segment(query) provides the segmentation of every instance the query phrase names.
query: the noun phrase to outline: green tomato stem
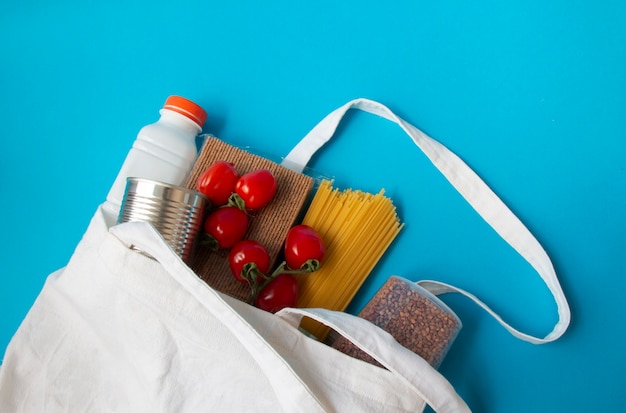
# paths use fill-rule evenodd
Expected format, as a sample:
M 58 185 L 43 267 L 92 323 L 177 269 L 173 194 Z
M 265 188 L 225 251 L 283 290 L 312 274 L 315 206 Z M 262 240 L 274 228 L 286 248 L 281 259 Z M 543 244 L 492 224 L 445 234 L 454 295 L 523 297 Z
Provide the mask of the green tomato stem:
M 200 240 L 200 244 L 209 248 L 211 251 L 215 252 L 219 250 L 219 244 L 217 240 L 212 236 L 206 233 L 203 233 Z
M 241 210 L 247 213 L 245 202 L 238 193 L 232 193 L 229 198 L 228 203 L 227 205 L 236 207 Z
M 310 260 L 304 264 L 302 268 L 297 270 L 289 269 L 289 268 L 284 260 L 273 272 L 269 278 L 274 278 L 281 273 L 294 275 L 299 274 L 308 274 L 315 271 L 319 268 L 319 261 L 315 260 Z M 310 261 L 314 261 L 318 264 L 307 265 Z
M 270 282 L 280 274 L 289 274 L 293 275 L 302 274 L 309 274 L 319 269 L 320 265 L 319 261 L 313 259 L 308 261 L 298 270 L 292 270 L 287 267 L 286 261 L 281 262 L 277 268 L 273 271 L 271 275 L 267 276 L 263 274 L 256 268 L 256 264 L 252 263 L 257 272 L 257 276 L 249 277 L 245 277 L 252 289 L 251 296 L 248 302 L 249 304 L 253 304 L 256 298 Z M 264 279 L 260 285 L 258 282 L 259 278 Z M 244 265 L 244 273 L 246 267 Z M 251 269 L 250 273 L 252 273 Z

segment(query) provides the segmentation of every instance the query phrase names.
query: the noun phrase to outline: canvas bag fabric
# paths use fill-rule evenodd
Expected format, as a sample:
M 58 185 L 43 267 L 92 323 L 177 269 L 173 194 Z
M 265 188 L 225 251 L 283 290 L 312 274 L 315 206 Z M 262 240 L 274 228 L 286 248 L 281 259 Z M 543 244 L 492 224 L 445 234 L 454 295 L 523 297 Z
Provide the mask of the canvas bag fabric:
M 99 209 L 66 268 L 50 275 L 42 291 L 8 347 L 0 372 L 0 411 L 194 411 L 210 409 L 226 411 L 422 411 L 426 402 L 437 411 L 470 411 L 447 381 L 423 360 L 397 344 L 389 335 L 367 322 L 347 314 L 317 309 L 288 309 L 274 316 L 218 293 L 199 280 L 167 246 L 151 225 L 131 222 L 113 227 L 109 232 Z M 536 268 L 555 296 L 560 318 L 552 333 L 544 338 L 530 337 L 510 327 L 473 295 L 445 284 L 427 281 L 421 283 L 435 293 L 460 292 L 477 301 L 518 337 L 538 343 L 555 340 L 566 330 L 570 312 L 547 255 L 521 223 L 461 160 L 436 141 L 400 119 L 380 103 L 358 98 L 332 112 L 300 142 L 286 158 L 283 164 L 297 170 L 331 137 L 347 110 L 355 108 L 379 115 L 398 123 L 484 218 Z M 387 370 L 351 358 L 301 334 L 295 326 L 304 314 L 330 325 L 384 365 Z M 133 245 L 152 254 L 156 261 L 129 249 Z
M 322 412 L 367 411 L 414 412 L 423 410 L 426 402 L 440 412 L 470 411 L 445 378 L 419 357 L 398 344 L 390 335 L 366 321 L 344 313 L 315 309 L 291 309 L 272 315 L 215 291 L 198 278 L 169 247 L 153 227 L 147 223 L 135 222 L 114 226 L 108 232 L 99 209 L 66 268 L 50 275 L 42 291 L 9 345 L 0 373 L 0 411 L 14 412 L 117 411 L 184 412 L 206 411 L 253 412 Z M 352 358 L 302 334 L 297 328 L 299 319 L 306 314 L 333 327 L 386 366 L 386 370 Z M 155 258 L 151 259 L 130 247 L 139 249 Z

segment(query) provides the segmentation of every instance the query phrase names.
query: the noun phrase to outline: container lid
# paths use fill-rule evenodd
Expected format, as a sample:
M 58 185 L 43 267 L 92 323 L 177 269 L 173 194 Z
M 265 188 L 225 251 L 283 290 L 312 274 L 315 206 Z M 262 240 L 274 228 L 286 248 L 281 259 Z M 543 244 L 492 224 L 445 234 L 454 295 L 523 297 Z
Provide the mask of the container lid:
M 169 96 L 164 104 L 163 109 L 172 110 L 185 116 L 192 120 L 202 128 L 207 119 L 207 114 L 203 108 L 188 99 L 178 96 Z

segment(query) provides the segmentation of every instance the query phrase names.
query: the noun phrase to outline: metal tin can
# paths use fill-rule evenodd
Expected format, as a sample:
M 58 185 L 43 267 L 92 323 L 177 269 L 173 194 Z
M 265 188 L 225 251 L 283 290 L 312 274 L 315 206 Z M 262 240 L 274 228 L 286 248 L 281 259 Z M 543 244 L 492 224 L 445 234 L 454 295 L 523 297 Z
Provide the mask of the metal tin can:
M 202 227 L 205 209 L 208 207 L 209 201 L 204 195 L 194 190 L 143 178 L 129 177 L 127 183 L 118 220 L 119 223 L 140 221 L 151 223 L 163 237 L 167 244 L 187 263 L 193 251 L 196 237 Z

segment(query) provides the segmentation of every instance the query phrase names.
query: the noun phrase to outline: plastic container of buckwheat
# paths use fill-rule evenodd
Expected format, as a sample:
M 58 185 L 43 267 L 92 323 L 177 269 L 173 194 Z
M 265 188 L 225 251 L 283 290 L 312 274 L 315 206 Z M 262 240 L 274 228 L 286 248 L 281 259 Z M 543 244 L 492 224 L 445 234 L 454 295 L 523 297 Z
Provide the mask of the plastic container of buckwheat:
M 358 316 L 371 322 L 391 334 L 398 342 L 424 359 L 435 368 L 439 367 L 462 327 L 461 321 L 449 307 L 434 295 L 414 282 L 393 275 L 388 280 L 365 306 Z M 348 355 L 381 366 L 374 359 L 343 337 L 339 337 L 331 344 L 334 348 Z

